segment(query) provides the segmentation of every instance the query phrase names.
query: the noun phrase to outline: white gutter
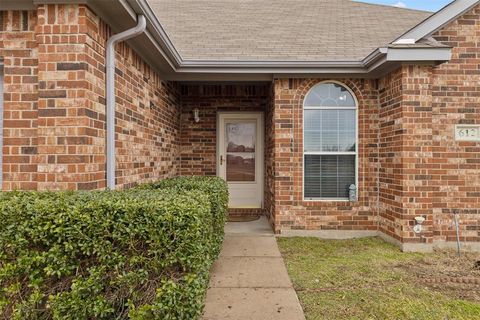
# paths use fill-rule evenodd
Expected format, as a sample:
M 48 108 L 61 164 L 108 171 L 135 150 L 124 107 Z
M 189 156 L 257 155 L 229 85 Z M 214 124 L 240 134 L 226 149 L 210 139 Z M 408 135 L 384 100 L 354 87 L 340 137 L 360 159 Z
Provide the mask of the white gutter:
M 146 20 L 143 15 L 139 15 L 137 19 L 137 24 L 135 27 L 114 35 L 109 38 L 106 45 L 106 129 L 107 133 L 106 142 L 106 160 L 107 182 L 107 188 L 111 189 L 115 189 L 115 169 L 116 165 L 115 156 L 115 44 L 137 36 L 143 33 L 146 28 Z

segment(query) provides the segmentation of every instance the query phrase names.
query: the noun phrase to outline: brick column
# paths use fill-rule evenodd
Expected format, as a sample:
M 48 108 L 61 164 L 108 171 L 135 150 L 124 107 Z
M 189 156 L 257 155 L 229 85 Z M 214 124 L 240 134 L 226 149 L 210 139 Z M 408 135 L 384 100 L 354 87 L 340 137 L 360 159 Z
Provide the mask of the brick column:
M 432 67 L 424 66 L 407 66 L 403 69 L 404 74 L 403 109 L 404 146 L 404 196 L 403 201 L 405 208 L 403 242 L 418 242 L 431 243 L 433 239 L 433 215 L 432 208 L 433 188 L 431 184 L 432 177 L 431 170 L 434 165 L 432 150 L 432 84 Z M 424 231 L 420 238 L 412 232 L 415 216 L 425 216 Z
M 271 114 L 273 126 L 273 150 L 271 153 L 274 159 L 273 173 L 274 177 L 273 187 L 274 195 L 274 215 L 275 223 L 274 228 L 276 233 L 280 233 L 287 226 L 293 225 L 296 218 L 294 213 L 290 213 L 294 204 L 295 192 L 302 191 L 295 188 L 294 179 L 296 171 L 295 160 L 294 121 L 295 123 L 294 112 L 295 104 L 292 81 L 288 79 L 277 79 L 274 83 L 274 102 L 273 109 Z
M 379 94 L 380 106 L 380 132 L 379 136 L 380 150 L 380 206 L 379 210 L 381 231 L 403 243 L 431 243 L 433 238 L 432 195 L 433 191 L 431 169 L 435 166 L 432 157 L 432 92 L 431 88 L 432 74 L 432 67 L 426 66 L 405 66 L 381 80 Z M 424 232 L 420 235 L 416 235 L 413 231 L 416 216 L 422 216 L 426 218 L 424 225 Z
M 103 77 L 103 52 L 93 52 L 96 48 L 91 45 L 91 36 L 88 32 L 96 26 L 86 7 L 77 5 L 39 5 L 38 10 L 38 24 L 36 28 L 36 40 L 38 44 L 38 75 L 39 85 L 38 108 L 38 189 L 64 190 L 69 189 L 94 189 L 104 187 L 104 125 L 95 109 L 102 106 L 93 91 L 99 89 L 91 83 L 97 78 L 92 75 L 99 67 L 102 71 L 99 77 Z
M 3 181 L 2 190 L 24 189 L 33 190 L 37 189 L 37 167 L 36 163 L 37 143 L 37 46 L 35 40 L 34 28 L 37 22 L 35 11 L 0 11 L 0 56 L 4 58 L 4 102 Z

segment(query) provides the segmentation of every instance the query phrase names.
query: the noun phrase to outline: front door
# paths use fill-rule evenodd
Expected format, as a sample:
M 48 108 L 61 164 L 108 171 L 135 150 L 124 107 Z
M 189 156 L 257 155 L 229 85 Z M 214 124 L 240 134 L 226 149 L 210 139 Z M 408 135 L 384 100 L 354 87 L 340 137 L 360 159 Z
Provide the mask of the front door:
M 264 164 L 263 144 L 264 142 L 263 134 L 264 130 L 263 113 L 232 113 L 227 112 L 218 114 L 217 147 L 217 174 L 228 182 L 230 195 L 229 208 L 263 208 L 263 188 L 264 178 L 263 174 Z

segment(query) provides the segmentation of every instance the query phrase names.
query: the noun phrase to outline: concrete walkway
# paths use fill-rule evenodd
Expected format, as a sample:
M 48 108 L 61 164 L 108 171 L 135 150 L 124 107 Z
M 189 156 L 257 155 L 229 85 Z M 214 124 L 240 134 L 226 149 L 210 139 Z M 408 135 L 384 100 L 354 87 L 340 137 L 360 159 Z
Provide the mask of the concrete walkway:
M 219 260 L 214 264 L 209 288 L 207 294 L 204 316 L 203 320 L 225 320 L 229 319 L 236 320 L 305 320 L 303 312 L 288 275 L 274 236 L 266 219 L 263 216 L 260 220 L 252 222 L 243 222 L 227 223 L 225 240 Z

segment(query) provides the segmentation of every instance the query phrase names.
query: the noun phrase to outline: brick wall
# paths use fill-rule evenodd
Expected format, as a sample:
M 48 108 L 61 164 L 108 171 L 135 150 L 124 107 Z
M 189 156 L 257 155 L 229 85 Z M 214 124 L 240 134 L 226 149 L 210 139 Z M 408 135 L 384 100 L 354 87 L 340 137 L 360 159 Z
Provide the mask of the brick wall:
M 379 101 L 380 105 L 379 118 L 379 148 L 380 152 L 379 195 L 379 204 L 380 230 L 390 236 L 402 242 L 411 242 L 432 243 L 432 193 L 431 184 L 432 176 L 430 170 L 434 164 L 432 157 L 432 96 L 431 92 L 432 66 L 405 66 L 379 80 Z M 419 236 L 415 235 L 413 228 L 416 216 L 422 216 L 426 218 L 424 225 L 424 232 Z
M 124 42 L 116 45 L 116 150 L 117 154 L 116 173 L 116 181 L 118 186 L 125 188 L 131 187 L 139 183 L 157 180 L 178 175 L 179 171 L 179 157 L 180 111 L 178 85 L 174 83 L 161 80 L 160 76 L 153 70 Z M 98 142 L 101 152 L 101 161 L 95 162 L 101 165 L 102 179 L 104 179 L 104 155 L 105 97 L 104 92 L 105 84 L 104 61 L 106 40 L 110 33 L 108 26 L 91 12 L 87 11 L 90 21 L 88 31 L 88 62 L 93 70 L 88 78 L 92 88 L 89 92 L 89 98 L 93 111 L 87 114 L 91 121 L 91 125 L 95 130 L 99 129 L 102 139 Z
M 433 69 L 432 82 L 432 95 L 433 141 L 432 150 L 435 163 L 432 185 L 433 219 L 434 237 L 435 241 L 455 241 L 455 229 L 453 225 L 453 213 L 459 213 L 462 241 L 480 241 L 480 143 L 455 141 L 454 132 L 455 124 L 480 124 L 480 4 L 434 35 L 437 40 L 452 47 L 452 60 Z
M 180 174 L 185 175 L 198 175 L 215 176 L 217 167 L 216 158 L 217 136 L 217 113 L 223 111 L 246 112 L 268 112 L 270 103 L 271 89 L 270 84 L 231 84 L 206 84 L 202 85 L 192 84 L 182 84 L 181 89 L 181 104 L 182 108 L 181 123 L 181 167 Z M 266 119 L 265 137 L 266 141 L 265 156 L 266 169 L 264 170 L 265 176 L 265 207 L 269 208 L 272 201 L 268 190 L 269 176 L 268 163 L 272 162 L 268 147 L 269 131 L 269 123 Z M 231 215 L 248 215 L 257 214 L 263 210 L 252 209 L 229 210 Z M 196 123 L 193 118 L 193 111 L 195 107 L 199 109 L 200 122 Z
M 120 187 L 129 187 L 138 183 L 178 175 L 216 175 L 216 123 L 218 111 L 264 111 L 265 118 L 265 210 L 277 233 L 288 230 L 378 230 L 403 243 L 431 243 L 454 240 L 453 213 L 459 213 L 462 241 L 480 241 L 480 143 L 454 141 L 454 124 L 480 124 L 480 5 L 433 36 L 453 48 L 452 61 L 438 66 L 420 66 L 406 65 L 378 80 L 356 79 L 338 79 L 354 92 L 359 102 L 359 201 L 354 203 L 303 201 L 303 99 L 310 88 L 324 79 L 276 79 L 273 84 L 177 84 L 164 81 L 126 44 L 117 45 L 116 95 L 117 107 L 116 118 L 117 182 Z M 4 60 L 5 85 L 3 189 L 96 189 L 105 187 L 105 43 L 111 32 L 108 26 L 84 5 L 40 5 L 37 11 L 0 11 L 0 55 Z M 420 215 L 427 218 L 422 236 L 413 234 L 414 217 Z M 200 109 L 200 123 L 193 122 L 193 108 Z
M 274 183 L 270 192 L 274 194 L 275 200 L 274 212 L 275 230 L 278 234 L 284 230 L 377 230 L 376 217 L 376 211 L 378 199 L 377 186 L 377 169 L 378 160 L 377 141 L 378 117 L 377 92 L 374 80 L 353 80 L 347 79 L 339 80 L 352 90 L 358 99 L 359 137 L 358 153 L 359 181 L 358 189 L 359 195 L 359 202 L 313 201 L 304 201 L 303 196 L 303 100 L 308 91 L 316 84 L 327 79 L 276 79 L 274 89 L 274 101 L 271 122 L 275 124 L 273 141 L 274 167 Z
M 480 5 L 438 32 L 434 38 L 454 48 L 451 62 L 437 66 L 404 66 L 379 80 L 376 85 L 367 81 L 345 82 L 360 98 L 360 151 L 359 178 L 367 181 L 367 188 L 359 184 L 360 200 L 358 204 L 334 203 L 308 203 L 301 199 L 302 177 L 301 156 L 302 126 L 301 103 L 305 94 L 301 92 L 320 80 L 296 80 L 280 79 L 275 82 L 275 106 L 271 118 L 275 125 L 275 133 L 272 142 L 275 158 L 273 168 L 275 184 L 270 190 L 276 195 L 273 212 L 277 232 L 290 229 L 310 230 L 339 229 L 375 229 L 377 210 L 379 231 L 403 243 L 423 243 L 430 244 L 456 240 L 452 214 L 459 213 L 461 240 L 475 242 L 480 241 L 480 143 L 454 141 L 454 124 L 480 124 L 480 58 L 479 54 L 480 32 Z M 416 216 L 426 217 L 423 233 L 419 237 L 413 231 Z M 362 102 L 362 94 L 370 97 Z M 375 186 L 378 182 L 378 193 Z
M 38 189 L 42 190 L 81 189 L 103 188 L 105 184 L 99 183 L 103 178 L 99 167 L 94 164 L 102 159 L 103 148 L 101 144 L 102 134 L 94 128 L 88 116 L 88 112 L 92 110 L 92 104 L 87 95 L 91 88 L 88 77 L 91 71 L 87 58 L 89 48 L 87 43 L 89 24 L 88 9 L 75 5 L 42 5 L 37 8 L 38 22 L 36 29 L 36 38 L 39 48 L 39 56 L 38 65 L 39 71 L 38 124 Z
M 270 92 L 268 85 L 229 84 L 215 85 L 185 85 L 181 86 L 181 104 L 182 108 L 181 123 L 181 175 L 199 175 L 216 176 L 216 141 L 217 113 L 221 111 L 265 111 L 269 102 L 268 99 Z M 198 108 L 200 112 L 200 121 L 196 124 L 193 118 L 193 109 Z
M 37 23 L 36 11 L 0 11 L 0 55 L 3 59 L 4 67 L 4 121 L 3 162 L 3 190 L 20 189 L 37 189 L 37 161 L 36 156 L 37 152 L 38 82 L 38 46 L 35 40 L 35 27 Z
M 380 108 L 380 200 L 379 211 L 381 231 L 404 243 L 415 242 L 440 244 L 457 240 L 454 224 L 454 214 L 458 212 L 460 221 L 460 241 L 475 242 L 480 241 L 480 144 L 476 142 L 455 142 L 455 124 L 480 124 L 480 58 L 479 54 L 480 32 L 480 5 L 472 10 L 445 27 L 433 36 L 439 41 L 452 47 L 452 58 L 450 62 L 435 67 L 421 66 L 405 66 L 380 80 L 379 90 Z M 412 228 L 415 216 L 426 216 L 425 229 L 421 236 L 414 235 Z
M 400 122 L 402 118 L 401 106 L 402 104 L 402 70 L 400 69 L 395 72 L 390 73 L 379 81 L 379 186 L 379 208 L 380 230 L 388 235 L 401 240 L 400 232 L 402 225 L 402 220 L 404 212 L 402 203 L 403 191 L 403 180 L 401 155 L 403 142 L 401 138 L 401 134 L 403 130 Z
M 9 190 L 17 188 L 24 189 L 54 190 L 67 189 L 96 189 L 105 188 L 105 43 L 110 34 L 109 27 L 84 5 L 39 5 L 36 12 L 1 12 L 0 56 L 5 56 L 5 106 L 4 189 Z M 163 81 L 127 44 L 117 45 L 117 108 L 116 135 L 117 157 L 117 186 L 129 187 L 135 184 L 178 175 L 179 153 L 179 122 L 180 114 L 177 84 Z

